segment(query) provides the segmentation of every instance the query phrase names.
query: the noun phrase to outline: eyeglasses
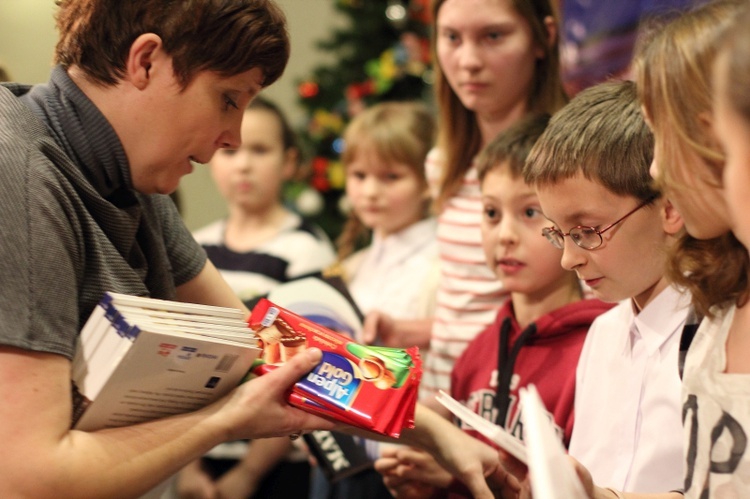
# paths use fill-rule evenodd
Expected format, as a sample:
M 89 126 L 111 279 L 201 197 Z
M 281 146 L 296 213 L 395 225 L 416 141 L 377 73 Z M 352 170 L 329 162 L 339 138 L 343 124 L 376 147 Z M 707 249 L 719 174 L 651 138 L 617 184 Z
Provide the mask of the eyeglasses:
M 559 249 L 564 249 L 564 236 L 569 236 L 576 245 L 587 250 L 592 250 L 598 248 L 603 242 L 602 234 L 623 221 L 628 217 L 654 200 L 657 196 L 652 196 L 619 219 L 604 228 L 600 230 L 590 226 L 576 226 L 570 229 L 568 233 L 564 233 L 554 227 L 542 228 L 542 235 L 555 247 Z

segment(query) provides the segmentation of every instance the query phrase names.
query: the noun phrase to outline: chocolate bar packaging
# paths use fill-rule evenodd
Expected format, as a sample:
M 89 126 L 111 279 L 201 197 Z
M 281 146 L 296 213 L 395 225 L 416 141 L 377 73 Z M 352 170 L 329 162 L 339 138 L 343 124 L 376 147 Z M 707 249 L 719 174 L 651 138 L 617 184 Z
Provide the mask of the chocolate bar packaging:
M 315 413 L 375 432 L 398 438 L 403 428 L 414 428 L 414 411 L 421 372 L 421 361 L 417 347 L 402 349 L 358 344 L 348 337 L 335 332 L 262 298 L 253 309 L 249 323 L 260 339 L 263 353 L 252 370 L 254 374 L 260 375 L 285 362 L 308 347 L 319 347 L 323 353 L 322 361 L 310 372 L 296 383 L 289 398 L 289 403 L 307 411 Z

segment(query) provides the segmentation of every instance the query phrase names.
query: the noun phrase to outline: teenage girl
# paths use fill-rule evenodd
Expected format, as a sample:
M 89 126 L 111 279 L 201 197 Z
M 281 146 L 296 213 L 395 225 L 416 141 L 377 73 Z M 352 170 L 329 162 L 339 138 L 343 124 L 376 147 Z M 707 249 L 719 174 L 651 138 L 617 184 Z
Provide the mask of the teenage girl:
M 492 323 L 507 294 L 485 263 L 481 243 L 480 225 L 482 206 L 474 159 L 478 152 L 501 131 L 531 112 L 553 113 L 567 101 L 560 82 L 556 15 L 549 0 L 434 0 L 433 5 L 433 58 L 436 62 L 436 101 L 439 112 L 437 146 L 429 155 L 426 162 L 426 173 L 439 216 L 437 229 L 439 249 L 440 271 L 434 319 L 430 341 L 430 354 L 425 363 L 422 384 L 422 399 L 428 402 L 440 389 L 449 390 L 451 370 L 455 361 L 474 337 Z

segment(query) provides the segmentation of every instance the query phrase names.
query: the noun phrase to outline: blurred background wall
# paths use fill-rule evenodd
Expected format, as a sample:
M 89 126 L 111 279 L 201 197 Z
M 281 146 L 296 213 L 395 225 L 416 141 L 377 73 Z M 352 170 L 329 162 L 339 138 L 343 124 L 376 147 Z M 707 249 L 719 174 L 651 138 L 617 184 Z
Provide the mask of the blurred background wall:
M 54 25 L 55 0 L 0 0 L 0 64 L 6 69 L 13 80 L 25 83 L 39 83 L 47 81 L 52 64 L 53 52 L 57 37 Z M 287 14 L 292 44 L 292 49 L 290 61 L 283 77 L 263 93 L 280 105 L 293 123 L 299 123 L 305 119 L 305 111 L 298 103 L 297 82 L 308 74 L 314 66 L 327 63 L 332 54 L 317 49 L 316 41 L 324 37 L 330 30 L 344 22 L 334 9 L 334 3 L 329 0 L 276 0 Z M 180 188 L 180 197 L 186 223 L 190 229 L 195 229 L 225 214 L 224 204 L 214 186 L 207 170 L 204 166 L 182 180 Z

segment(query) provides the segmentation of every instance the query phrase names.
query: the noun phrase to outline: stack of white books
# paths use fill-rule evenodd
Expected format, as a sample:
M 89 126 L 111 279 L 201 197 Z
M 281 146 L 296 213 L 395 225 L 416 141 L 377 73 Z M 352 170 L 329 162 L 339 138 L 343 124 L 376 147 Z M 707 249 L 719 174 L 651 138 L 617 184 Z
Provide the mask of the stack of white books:
M 241 383 L 261 351 L 256 337 L 246 322 L 246 317 L 242 310 L 176 302 L 107 292 L 101 300 L 82 329 L 72 369 L 73 397 L 73 428 L 87 431 L 130 425 L 198 409 L 220 398 Z

